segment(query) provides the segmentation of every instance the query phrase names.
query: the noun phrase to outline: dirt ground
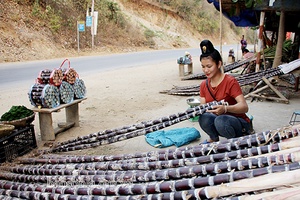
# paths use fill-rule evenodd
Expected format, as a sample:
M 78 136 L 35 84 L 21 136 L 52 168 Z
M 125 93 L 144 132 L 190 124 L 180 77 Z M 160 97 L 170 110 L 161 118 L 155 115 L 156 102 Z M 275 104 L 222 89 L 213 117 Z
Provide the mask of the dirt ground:
M 75 138 L 81 136 L 104 130 L 118 128 L 129 125 L 158 118 L 185 111 L 189 107 L 186 102 L 187 96 L 177 96 L 162 94 L 158 93 L 164 90 L 171 89 L 174 85 L 179 86 L 185 86 L 199 84 L 201 80 L 180 81 L 178 66 L 175 60 L 167 62 L 110 71 L 80 77 L 84 80 L 87 90 L 86 99 L 79 105 L 80 121 L 80 127 L 74 127 L 57 135 L 55 141 L 45 142 L 41 141 L 39 127 L 39 120 L 37 114 L 34 122 L 36 136 L 38 143 L 39 149 L 45 149 L 49 145 Z M 289 99 L 289 104 L 281 103 L 274 101 L 255 101 L 247 100 L 250 109 L 249 113 L 253 115 L 254 119 L 254 129 L 259 132 L 281 128 L 288 125 L 289 120 L 294 110 L 298 109 L 300 105 L 299 98 L 299 92 L 291 92 Z M 151 146 L 145 141 L 145 136 L 138 136 L 138 137 L 91 149 L 69 152 L 72 154 L 80 154 L 103 155 L 154 151 L 159 149 Z M 31 85 L 21 85 L 13 89 L 9 88 L 2 88 L 2 92 L 0 98 L 0 113 L 4 113 L 13 105 L 24 105 L 31 108 L 27 93 Z M 201 130 L 197 122 L 192 122 L 188 120 L 169 127 L 165 130 L 183 127 L 194 127 L 200 131 L 201 136 L 200 140 L 195 141 L 189 145 L 197 144 L 203 140 L 207 139 L 207 135 Z M 61 111 L 53 114 L 53 126 L 56 127 L 59 122 L 65 121 L 65 113 L 62 109 Z M 201 73 L 200 63 L 194 62 L 194 73 Z M 195 61 L 200 59 L 194 56 Z M 75 67 L 77 63 L 73 63 Z

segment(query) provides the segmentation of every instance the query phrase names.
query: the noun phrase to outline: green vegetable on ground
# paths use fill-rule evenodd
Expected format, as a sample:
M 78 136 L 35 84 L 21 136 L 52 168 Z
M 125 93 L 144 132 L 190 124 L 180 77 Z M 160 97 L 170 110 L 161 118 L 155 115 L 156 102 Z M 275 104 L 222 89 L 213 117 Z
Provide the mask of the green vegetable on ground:
M 5 113 L 2 115 L 0 120 L 3 121 L 11 121 L 21 119 L 30 116 L 35 113 L 33 111 L 24 106 L 12 106 L 9 111 Z

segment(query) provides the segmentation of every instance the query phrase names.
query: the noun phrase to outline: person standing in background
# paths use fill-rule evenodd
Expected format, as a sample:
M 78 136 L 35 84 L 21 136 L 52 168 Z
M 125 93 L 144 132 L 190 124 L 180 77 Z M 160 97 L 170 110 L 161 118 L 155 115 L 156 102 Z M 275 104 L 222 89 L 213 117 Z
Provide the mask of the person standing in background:
M 247 42 L 244 37 L 244 35 L 242 35 L 242 38 L 240 42 L 241 44 L 241 48 L 243 54 L 244 52 L 244 51 L 247 47 Z

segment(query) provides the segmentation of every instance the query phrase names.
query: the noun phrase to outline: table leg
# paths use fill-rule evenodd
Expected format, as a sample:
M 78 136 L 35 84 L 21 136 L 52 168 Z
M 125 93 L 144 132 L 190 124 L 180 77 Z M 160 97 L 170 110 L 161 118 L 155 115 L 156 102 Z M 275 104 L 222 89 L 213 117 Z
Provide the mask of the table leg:
M 79 126 L 79 114 L 78 103 L 74 104 L 65 108 L 67 109 L 65 110 L 66 114 L 66 122 L 69 123 L 74 123 L 74 126 Z
M 55 135 L 52 123 L 52 114 L 50 113 L 41 113 L 40 111 L 39 116 L 39 121 L 41 136 L 42 141 L 56 140 L 55 139 Z
M 183 64 L 179 64 L 179 76 L 184 76 L 184 65 Z
M 193 74 L 193 64 L 188 64 L 188 73 Z

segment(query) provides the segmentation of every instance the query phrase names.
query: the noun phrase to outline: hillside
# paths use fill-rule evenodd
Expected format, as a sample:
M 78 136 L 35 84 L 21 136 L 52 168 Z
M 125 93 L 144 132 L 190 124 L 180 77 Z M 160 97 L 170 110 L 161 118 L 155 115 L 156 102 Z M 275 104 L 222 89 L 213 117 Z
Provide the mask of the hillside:
M 76 20 L 84 20 L 85 10 L 79 15 L 74 4 L 64 5 L 57 4 L 55 6 L 64 8 L 60 18 L 48 18 L 53 10 L 49 10 L 46 3 L 37 5 L 31 1 L 1 0 L 0 9 L 0 44 L 1 48 L 0 53 L 0 62 L 10 62 L 34 60 L 48 59 L 64 57 L 91 55 L 96 55 L 118 52 L 129 52 L 141 50 L 181 48 L 190 47 L 198 47 L 200 41 L 206 37 L 218 43 L 219 35 L 218 31 L 211 32 L 203 27 L 204 31 L 200 34 L 187 20 L 169 7 L 150 0 L 116 0 L 110 4 L 119 9 L 118 12 L 118 21 L 115 23 L 105 23 L 109 20 L 98 22 L 98 30 L 95 39 L 94 48 L 91 48 L 91 41 L 90 30 L 87 26 L 85 32 L 80 34 L 80 50 L 78 53 L 77 44 Z M 232 28 L 232 23 L 224 18 L 223 23 L 224 30 L 223 41 L 227 43 L 238 43 L 239 37 Z M 211 13 L 214 17 L 212 22 L 217 23 L 219 19 L 219 13 L 210 5 L 205 1 L 201 1 L 203 10 Z M 52 24 L 60 20 L 64 26 L 54 31 L 55 26 Z

